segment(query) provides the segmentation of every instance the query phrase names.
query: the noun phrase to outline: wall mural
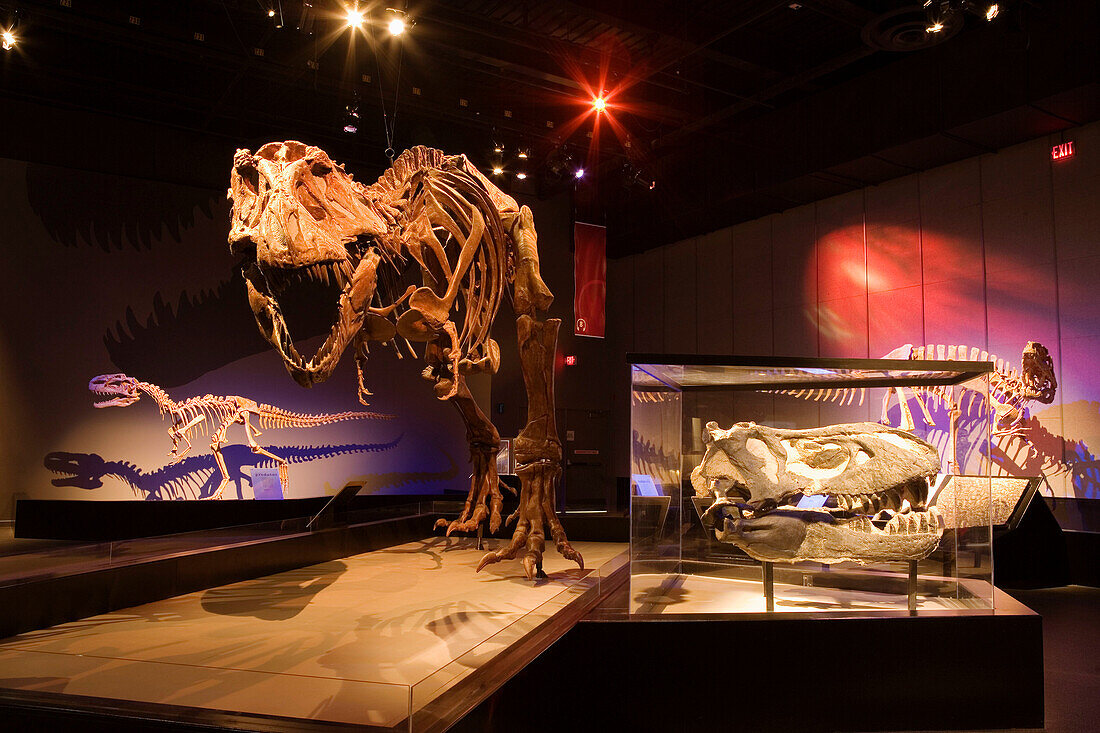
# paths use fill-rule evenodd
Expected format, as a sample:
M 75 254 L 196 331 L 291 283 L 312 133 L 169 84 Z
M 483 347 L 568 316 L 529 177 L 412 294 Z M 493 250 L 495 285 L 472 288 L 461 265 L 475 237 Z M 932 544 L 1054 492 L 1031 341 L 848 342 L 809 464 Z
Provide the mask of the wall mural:
M 1003 254 L 995 256 L 978 244 L 919 225 L 867 227 L 863 224 L 828 233 L 818 242 L 816 264 L 812 272 L 817 288 L 850 288 L 850 293 L 865 281 L 866 295 L 818 304 L 822 347 L 841 353 L 875 341 L 875 336 L 893 329 L 900 334 L 927 334 L 934 322 L 934 330 L 967 342 L 989 343 L 989 351 L 977 348 L 978 356 L 998 364 L 993 386 L 1018 376 L 1001 356 L 1031 344 L 1040 335 L 1055 346 L 1042 347 L 1047 386 L 1042 395 L 1026 396 L 1027 388 L 1005 395 L 993 390 L 995 414 L 989 416 L 997 425 L 988 443 L 984 438 L 982 417 L 964 411 L 957 420 L 957 436 L 952 437 L 952 404 L 932 399 L 928 421 L 917 420 L 916 431 L 946 454 L 958 453 L 960 462 L 977 455 L 991 460 L 993 475 L 1024 476 L 1044 474 L 1054 495 L 1100 499 L 1100 474 L 1089 458 L 1088 438 L 1053 432 L 1066 429 L 1065 408 L 1071 406 L 1075 414 L 1069 426 L 1094 435 L 1100 430 L 1100 403 L 1087 399 L 1071 404 L 1056 395 L 1059 373 L 1083 366 L 1076 358 L 1070 366 L 1054 362 L 1062 351 L 1059 330 L 1061 318 L 1054 293 L 1056 285 L 1071 302 L 1080 302 L 1086 283 L 1077 277 L 1061 282 L 1042 282 L 1042 276 L 1053 277 L 1055 267 L 1017 268 Z M 905 426 L 905 405 L 899 402 L 883 419 Z M 918 347 L 937 358 L 951 358 L 946 347 Z M 1002 235 L 1012 240 L 1034 231 L 1036 222 L 1027 222 L 1024 232 Z M 981 211 L 975 206 L 976 236 L 980 237 Z M 927 282 L 949 273 L 956 276 L 943 282 Z M 852 254 L 866 246 L 865 258 Z M 1008 342 L 1016 334 L 1023 336 L 1015 345 Z M 923 286 L 909 284 L 923 275 Z M 1025 373 L 1029 355 L 1024 347 Z
M 998 435 L 987 452 L 997 474 L 1026 476 L 1044 473 L 1056 497 L 1100 498 L 1100 385 L 1095 376 L 1096 354 L 1100 353 L 1100 300 L 1094 295 L 1100 270 L 1100 237 L 1094 191 L 1100 171 L 1100 123 L 1065 132 L 1076 140 L 1079 154 L 1068 161 L 1051 161 L 1050 151 L 1056 135 L 850 192 L 611 263 L 611 304 L 628 292 L 633 306 L 620 314 L 631 321 L 623 350 L 869 358 L 884 356 L 902 344 L 965 344 L 1013 363 L 1030 340 L 1048 349 L 1057 390 L 1052 401 L 1031 401 L 1014 414 L 1011 434 Z M 950 451 L 950 407 L 928 404 L 935 428 L 923 426 L 923 416 L 913 416 L 923 437 L 945 454 Z M 966 453 L 985 451 L 978 422 L 961 415 L 958 436 L 959 463 Z M 870 404 L 863 415 L 844 415 L 845 420 L 881 418 Z M 887 419 L 896 426 L 905 418 L 894 401 Z M 831 407 L 821 406 L 822 425 Z
M 180 499 L 211 495 L 223 478 L 206 440 L 176 465 L 165 465 L 169 442 L 156 410 L 122 411 L 93 410 L 88 401 L 88 377 L 95 374 L 124 371 L 183 395 L 238 394 L 297 413 L 336 413 L 357 409 L 355 368 L 337 368 L 329 382 L 306 391 L 289 382 L 281 363 L 269 353 L 243 300 L 246 289 L 236 260 L 225 249 L 230 211 L 223 192 L 0 159 L 0 193 L 5 204 L 5 269 L 13 285 L 0 293 L 0 411 L 0 518 L 12 518 L 15 498 L 68 499 Z M 332 424 L 311 428 L 307 442 L 296 432 L 282 445 L 277 432 L 265 436 L 260 448 L 290 463 L 291 498 L 332 494 L 350 482 L 362 483 L 364 492 L 409 493 L 464 492 L 469 483 L 454 458 L 467 452 L 459 418 L 424 392 L 420 378 L 403 367 L 393 354 L 374 354 L 373 372 L 388 388 L 372 400 L 372 411 L 396 415 L 395 420 Z M 276 466 L 275 460 L 230 443 L 222 451 L 229 477 L 226 498 L 251 498 L 250 468 Z M 301 331 L 304 348 L 328 326 L 306 320 Z
M 315 428 L 349 420 L 373 419 L 390 420 L 395 416 L 369 412 L 346 411 L 338 413 L 307 414 L 294 412 L 236 395 L 222 396 L 208 395 L 191 397 L 179 402 L 171 399 L 165 391 L 156 385 L 138 380 L 121 373 L 94 376 L 87 387 L 96 395 L 107 398 L 94 402 L 94 408 L 127 407 L 139 401 L 143 394 L 148 395 L 157 407 L 159 413 L 170 421 L 167 432 L 172 441 L 170 465 L 179 462 L 194 447 L 193 438 L 210 435 L 210 448 L 221 473 L 221 481 L 212 493 L 200 494 L 199 498 L 220 499 L 231 478 L 221 451 L 229 438 L 228 429 L 235 424 L 241 424 L 250 451 L 268 458 L 276 464 L 284 493 L 288 488 L 289 461 L 259 445 L 255 439 L 264 430 L 276 428 Z

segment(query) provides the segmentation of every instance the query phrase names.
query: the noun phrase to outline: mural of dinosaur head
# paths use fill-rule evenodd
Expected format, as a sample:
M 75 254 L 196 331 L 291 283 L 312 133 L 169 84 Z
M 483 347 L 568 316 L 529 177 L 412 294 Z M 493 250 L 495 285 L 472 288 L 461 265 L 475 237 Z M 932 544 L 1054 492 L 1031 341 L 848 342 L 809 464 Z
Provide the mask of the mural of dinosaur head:
M 1028 392 L 1026 396 L 1044 404 L 1051 404 L 1054 400 L 1057 388 L 1057 382 L 1053 362 L 1046 347 L 1036 341 L 1029 341 L 1023 350 L 1021 370 Z
M 89 390 L 97 395 L 109 397 L 109 399 L 94 402 L 94 408 L 119 407 L 125 407 L 137 402 L 140 398 L 139 380 L 121 373 L 99 375 L 91 379 L 88 386 Z
M 690 474 L 697 495 L 715 498 L 702 519 L 719 540 L 737 545 L 757 560 L 779 562 L 815 561 L 829 563 L 851 560 L 859 562 L 914 560 L 928 555 L 937 545 L 943 529 L 937 509 L 927 507 L 929 480 L 940 471 L 940 459 L 935 447 L 904 431 L 874 423 L 845 424 L 805 430 L 778 429 L 749 422 L 738 423 L 726 431 L 711 421 L 702 431 L 706 450 L 701 463 Z M 805 496 L 825 496 L 824 505 L 814 508 L 798 507 Z
M 305 387 L 328 377 L 354 335 L 367 324 L 367 337 L 385 341 L 395 332 L 389 321 L 365 313 L 376 282 L 374 270 L 380 257 L 394 254 L 384 241 L 397 213 L 382 191 L 359 184 L 321 149 L 294 141 L 267 143 L 255 153 L 241 148 L 234 157 L 228 196 L 232 203 L 229 239 L 231 253 L 242 258 L 249 301 L 260 332 L 281 356 L 290 374 Z M 289 311 L 298 312 L 308 321 L 292 321 L 299 339 L 327 330 L 327 338 L 309 360 L 297 352 L 287 320 Z

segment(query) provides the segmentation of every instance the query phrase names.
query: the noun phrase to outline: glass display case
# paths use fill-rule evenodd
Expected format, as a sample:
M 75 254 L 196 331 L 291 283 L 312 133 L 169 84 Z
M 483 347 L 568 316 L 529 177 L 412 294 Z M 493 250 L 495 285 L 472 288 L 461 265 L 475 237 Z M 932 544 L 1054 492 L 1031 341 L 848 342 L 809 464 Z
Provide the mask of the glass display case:
M 998 514 L 993 494 L 1002 487 L 991 479 L 990 442 L 993 423 L 989 399 L 990 362 L 697 356 L 631 354 L 631 497 L 630 614 L 649 615 L 813 611 L 847 613 L 886 612 L 993 611 L 992 531 Z M 1001 505 L 1021 498 L 1000 497 Z

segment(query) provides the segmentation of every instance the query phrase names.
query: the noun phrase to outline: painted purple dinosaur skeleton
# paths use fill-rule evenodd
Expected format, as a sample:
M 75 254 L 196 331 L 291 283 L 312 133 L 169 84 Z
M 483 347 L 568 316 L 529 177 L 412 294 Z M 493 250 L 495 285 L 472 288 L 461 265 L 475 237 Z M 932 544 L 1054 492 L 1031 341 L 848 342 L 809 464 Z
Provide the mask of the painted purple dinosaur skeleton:
M 935 345 L 917 346 L 906 344 L 885 355 L 884 359 L 967 361 L 991 361 L 995 366 L 989 377 L 989 389 L 991 438 L 1003 441 L 1014 437 L 1027 442 L 1026 408 L 1029 402 L 1053 403 L 1057 388 L 1054 365 L 1047 349 L 1041 343 L 1029 341 L 1023 350 L 1019 369 L 1014 368 L 1003 359 L 977 348 L 963 345 Z M 949 471 L 959 473 L 956 452 L 959 416 L 970 412 L 979 394 L 972 390 L 954 391 L 951 387 L 931 386 L 927 387 L 890 387 L 884 397 L 880 422 L 889 425 L 888 413 L 892 397 L 896 394 L 901 415 L 899 427 L 908 431 L 915 428 L 910 399 L 915 402 L 925 425 L 932 427 L 937 426 L 929 408 L 929 400 L 942 406 L 947 412 L 950 420 L 948 458 Z M 865 389 L 823 387 L 814 389 L 782 390 L 777 393 L 815 401 L 851 404 L 858 395 L 859 405 L 864 403 Z

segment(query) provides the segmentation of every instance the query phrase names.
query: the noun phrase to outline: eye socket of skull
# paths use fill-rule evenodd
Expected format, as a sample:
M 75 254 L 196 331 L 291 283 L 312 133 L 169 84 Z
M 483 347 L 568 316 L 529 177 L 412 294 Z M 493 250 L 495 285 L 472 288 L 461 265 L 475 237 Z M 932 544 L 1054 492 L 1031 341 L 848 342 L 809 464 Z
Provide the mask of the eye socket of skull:
M 741 483 L 728 477 L 719 477 L 711 480 L 711 491 L 720 497 L 742 499 L 748 501 L 751 497 L 751 493 L 748 488 Z
M 307 162 L 309 165 L 310 172 L 315 176 L 321 177 L 332 172 L 333 168 L 331 161 L 319 158 L 307 158 Z
M 791 442 L 794 449 L 801 458 L 801 462 L 812 468 L 821 469 L 828 469 L 842 467 L 847 461 L 849 457 L 848 451 L 838 444 L 830 441 L 821 441 L 809 439 L 797 439 Z
M 238 167 L 237 172 L 244 187 L 249 193 L 255 196 L 259 195 L 259 171 L 254 165 L 247 167 Z

